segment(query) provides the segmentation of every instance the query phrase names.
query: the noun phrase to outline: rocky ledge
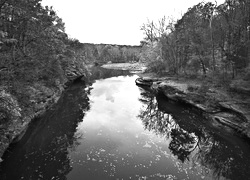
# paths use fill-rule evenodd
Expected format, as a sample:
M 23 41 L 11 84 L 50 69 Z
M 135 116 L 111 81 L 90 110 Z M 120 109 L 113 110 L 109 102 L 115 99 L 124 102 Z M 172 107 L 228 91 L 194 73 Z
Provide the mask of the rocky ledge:
M 146 85 L 158 93 L 163 93 L 168 99 L 182 103 L 188 104 L 206 113 L 213 121 L 224 125 L 231 128 L 245 136 L 250 137 L 250 118 L 249 103 L 247 100 L 245 101 L 235 98 L 230 97 L 228 94 L 222 91 L 208 87 L 203 87 L 198 84 L 194 84 L 186 82 L 181 82 L 177 81 L 172 78 L 157 78 L 141 77 L 136 80 L 137 85 Z
M 49 88 L 39 83 L 38 83 L 25 87 L 27 95 L 29 96 L 29 105 L 22 107 L 16 98 L 12 95 L 6 91 L 2 89 L 0 92 L 0 99 L 3 100 L 0 104 L 0 121 L 1 119 L 0 126 L 0 160 L 1 162 L 1 157 L 6 149 L 7 149 L 10 143 L 14 142 L 19 140 L 25 132 L 30 122 L 35 118 L 41 115 L 49 108 L 55 103 L 56 103 L 60 96 L 63 90 L 63 87 L 59 88 Z
M 25 90 L 25 95 L 27 99 L 25 101 L 26 104 L 21 106 L 20 104 L 24 104 L 24 99 L 18 99 L 13 95 L 7 91 L 5 87 L 0 87 L 0 162 L 2 161 L 1 157 L 10 144 L 11 143 L 19 140 L 25 133 L 28 126 L 31 121 L 37 117 L 41 116 L 44 112 L 57 102 L 65 88 L 75 81 L 81 80 L 85 81 L 87 76 L 88 72 L 83 70 L 79 71 L 74 68 L 68 70 L 64 82 L 60 82 L 58 81 L 54 87 L 47 87 L 44 83 L 40 82 L 22 86 Z

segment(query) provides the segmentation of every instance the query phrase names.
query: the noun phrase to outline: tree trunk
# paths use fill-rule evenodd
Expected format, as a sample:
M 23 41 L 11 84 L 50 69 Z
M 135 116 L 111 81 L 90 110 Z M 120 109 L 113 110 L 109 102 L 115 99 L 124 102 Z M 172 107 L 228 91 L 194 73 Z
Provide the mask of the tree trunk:
M 248 50 L 247 55 L 247 61 L 249 61 L 245 63 L 250 63 L 250 24 L 248 27 L 248 44 L 247 42 L 248 48 L 247 46 Z
M 204 74 L 206 77 L 206 68 L 204 63 L 202 59 L 200 53 L 199 56 L 199 60 L 202 67 L 203 72 L 203 76 Z
M 214 46 L 214 41 L 212 29 L 211 30 L 211 34 L 212 48 L 212 57 L 213 63 L 212 61 L 213 65 L 213 71 L 214 73 L 216 69 L 215 60 Z

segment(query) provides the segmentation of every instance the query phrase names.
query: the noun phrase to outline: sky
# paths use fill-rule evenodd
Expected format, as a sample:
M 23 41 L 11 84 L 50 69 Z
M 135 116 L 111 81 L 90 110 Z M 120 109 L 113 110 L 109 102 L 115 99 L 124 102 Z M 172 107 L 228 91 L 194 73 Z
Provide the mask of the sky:
M 148 19 L 156 22 L 165 16 L 174 19 L 180 19 L 181 15 L 185 13 L 188 8 L 201 2 L 203 0 L 42 0 L 42 5 L 53 6 L 60 18 L 62 18 L 66 28 L 66 33 L 72 38 L 78 39 L 82 43 L 108 44 L 131 45 L 139 45 L 141 40 L 143 40 L 144 35 L 140 28 Z M 224 0 L 216 0 L 219 5 L 224 2 Z M 214 3 L 214 0 L 210 1 Z

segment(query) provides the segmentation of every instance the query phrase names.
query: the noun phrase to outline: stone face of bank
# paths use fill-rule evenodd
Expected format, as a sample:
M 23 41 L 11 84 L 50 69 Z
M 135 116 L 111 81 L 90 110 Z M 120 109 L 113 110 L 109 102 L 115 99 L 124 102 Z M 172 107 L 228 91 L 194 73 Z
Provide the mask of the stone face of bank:
M 152 82 L 152 85 L 148 84 L 151 88 L 158 93 L 163 93 L 168 99 L 182 103 L 188 104 L 202 111 L 207 113 L 212 119 L 241 133 L 249 138 L 250 138 L 250 133 L 249 128 L 250 118 L 248 110 L 241 107 L 241 102 L 236 102 L 238 101 L 232 99 L 224 94 L 220 94 L 220 92 L 208 88 L 207 93 L 196 91 L 190 91 L 188 87 L 189 87 L 187 83 L 180 83 L 175 81 L 170 78 L 168 79 L 166 78 L 162 79 L 144 77 L 140 78 L 136 84 L 147 84 L 148 82 Z
M 5 114 L 5 117 L 0 117 L 6 118 L 6 122 L 2 122 L 0 126 L 1 127 L 0 138 L 0 158 L 8 147 L 10 143 L 19 139 L 20 135 L 24 134 L 24 133 L 32 119 L 39 116 L 45 112 L 50 106 L 57 102 L 62 92 L 63 88 L 55 89 L 57 88 L 42 88 L 43 90 L 32 87 L 28 87 L 26 88 L 33 92 L 31 93 L 30 106 L 27 110 L 25 107 L 21 108 L 20 107 L 17 100 L 12 100 L 16 98 L 8 93 L 4 98 L 10 102 L 12 102 L 11 104 L 1 103 L 0 107 L 2 114 Z M 0 92 L 2 94 L 4 93 Z
M 48 87 L 42 83 L 38 82 L 33 84 L 26 87 L 26 94 L 29 98 L 29 102 L 28 107 L 21 107 L 16 98 L 12 94 L 8 93 L 5 89 L 0 87 L 0 158 L 1 158 L 3 154 L 10 144 L 11 143 L 19 140 L 26 131 L 29 124 L 33 119 L 42 115 L 48 109 L 57 102 L 65 88 L 76 80 L 80 80 L 85 81 L 88 75 L 87 69 L 80 69 L 73 65 L 67 69 L 68 76 L 66 75 L 64 83 L 60 82 L 61 81 L 56 82 L 56 87 Z M 2 159 L 0 159 L 1 163 Z

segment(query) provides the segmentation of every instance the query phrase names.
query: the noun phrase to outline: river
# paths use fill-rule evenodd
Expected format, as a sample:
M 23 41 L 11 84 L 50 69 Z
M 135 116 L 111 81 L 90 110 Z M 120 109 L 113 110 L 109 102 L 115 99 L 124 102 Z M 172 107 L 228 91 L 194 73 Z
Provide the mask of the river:
M 82 82 L 77 82 L 70 86 L 63 94 L 58 103 L 41 117 L 34 120 L 23 137 L 19 142 L 12 144 L 3 157 L 4 161 L 0 165 L 0 180 L 17 180 L 21 179 L 28 180 L 104 180 L 115 179 L 119 180 L 136 179 L 193 179 L 250 179 L 250 146 L 248 142 L 234 133 L 229 129 L 219 126 L 198 111 L 187 106 L 178 104 L 170 101 L 160 94 L 155 94 L 148 90 L 136 86 L 134 81 L 138 76 L 122 71 L 99 71 L 94 74 L 99 77 L 86 85 Z

